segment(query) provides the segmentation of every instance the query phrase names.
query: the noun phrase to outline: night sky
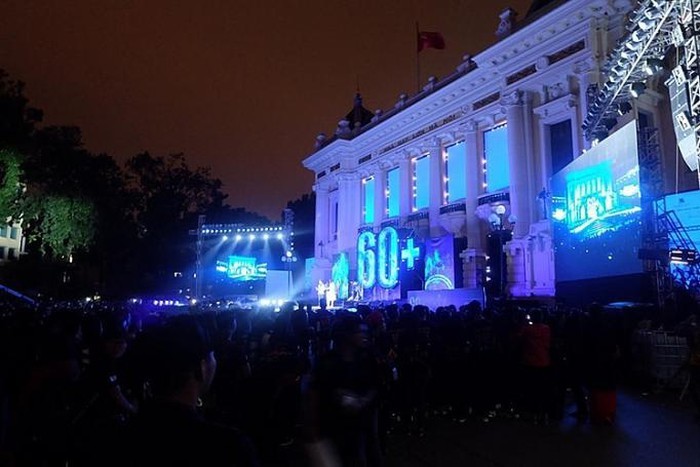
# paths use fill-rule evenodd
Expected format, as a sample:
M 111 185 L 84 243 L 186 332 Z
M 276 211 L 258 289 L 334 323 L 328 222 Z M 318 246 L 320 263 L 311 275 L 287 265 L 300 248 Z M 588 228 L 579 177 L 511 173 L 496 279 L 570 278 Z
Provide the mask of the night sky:
M 184 152 L 191 166 L 211 167 L 213 176 L 222 179 L 229 203 L 277 219 L 286 202 L 311 191 L 313 176 L 300 162 L 313 151 L 315 136 L 321 131 L 331 136 L 338 121 L 351 109 L 358 80 L 365 107 L 371 110 L 391 108 L 401 92 L 416 93 L 416 54 L 415 21 L 419 21 L 421 30 L 442 32 L 447 49 L 421 51 L 422 84 L 431 75 L 442 77 L 452 73 L 465 52 L 475 55 L 494 43 L 499 13 L 510 5 L 523 19 L 531 0 L 355 0 L 260 0 L 249 2 L 225 0 L 2 0 L 0 11 L 0 65 L 12 78 L 24 81 L 30 104 L 45 111 L 45 123 L 81 126 L 87 150 L 105 152 L 121 161 L 145 149 L 156 155 Z

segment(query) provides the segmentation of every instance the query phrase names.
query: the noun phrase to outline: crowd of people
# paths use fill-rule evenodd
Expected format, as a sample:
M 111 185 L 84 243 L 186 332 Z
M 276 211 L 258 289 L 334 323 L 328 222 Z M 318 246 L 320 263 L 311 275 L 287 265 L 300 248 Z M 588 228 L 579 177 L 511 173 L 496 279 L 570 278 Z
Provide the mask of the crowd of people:
M 358 305 L 356 309 L 335 311 L 288 302 L 277 312 L 271 309 L 192 308 L 154 313 L 123 305 L 94 304 L 90 306 L 56 305 L 31 309 L 8 308 L 1 314 L 0 464 L 13 466 L 206 465 L 279 465 L 282 458 L 296 452 L 306 465 L 380 466 L 392 432 L 401 431 L 419 439 L 426 433 L 428 416 L 446 416 L 461 424 L 472 418 L 486 424 L 495 417 L 518 418 L 526 423 L 548 424 L 567 416 L 602 425 L 614 423 L 615 389 L 622 371 L 635 358 L 631 334 L 645 316 L 612 313 L 595 304 L 583 309 L 520 307 L 506 303 L 497 309 L 483 309 L 478 302 L 432 310 L 420 305 L 396 304 Z M 697 310 L 689 310 L 677 328 L 694 346 L 690 362 L 696 375 L 700 362 Z M 700 408 L 699 378 L 689 388 Z

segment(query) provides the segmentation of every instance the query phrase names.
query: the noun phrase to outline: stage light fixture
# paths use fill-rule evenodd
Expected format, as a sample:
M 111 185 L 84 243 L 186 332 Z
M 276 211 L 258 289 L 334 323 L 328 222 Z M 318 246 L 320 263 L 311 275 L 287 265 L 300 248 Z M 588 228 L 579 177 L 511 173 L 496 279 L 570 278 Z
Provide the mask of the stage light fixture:
M 236 235 L 235 239 L 236 241 L 240 241 L 242 239 L 242 235 L 238 234 L 239 235 Z
M 268 235 L 270 234 L 266 233 L 263 236 L 264 240 L 268 240 L 270 236 Z
M 635 82 L 630 85 L 630 92 L 633 97 L 636 98 L 640 97 L 644 92 L 646 89 L 646 84 L 642 82 Z
M 283 239 L 283 235 L 282 233 L 278 233 L 276 237 L 278 240 L 282 240 Z
M 228 240 L 228 236 L 227 235 L 223 235 L 222 239 L 223 241 L 227 241 Z
M 629 102 L 625 101 L 624 102 L 620 102 L 617 107 L 617 111 L 620 116 L 624 115 L 631 111 L 632 110 L 632 106 Z
M 697 262 L 697 251 L 689 249 L 673 249 L 669 251 L 669 259 L 671 263 L 676 264 L 693 264 Z
M 648 76 L 652 76 L 657 73 L 663 70 L 664 66 L 663 61 L 659 59 L 652 58 L 647 60 L 644 67 L 644 71 Z
M 249 236 L 249 240 L 253 241 L 254 239 L 255 241 L 256 236 L 254 234 L 250 234 Z
M 621 59 L 628 60 L 632 60 L 635 58 L 636 54 L 636 50 L 624 49 L 626 50 L 621 51 L 620 54 Z
M 605 118 L 601 120 L 601 122 L 605 127 L 608 131 L 614 128 L 617 124 L 617 119 L 615 118 Z
M 594 140 L 599 142 L 603 140 L 608 137 L 608 132 L 603 130 L 598 130 L 594 132 L 593 131 L 592 137 L 593 135 Z
M 637 50 L 647 38 L 647 34 L 645 31 L 639 30 L 635 30 L 632 35 L 631 38 L 633 42 L 637 46 L 632 50 Z

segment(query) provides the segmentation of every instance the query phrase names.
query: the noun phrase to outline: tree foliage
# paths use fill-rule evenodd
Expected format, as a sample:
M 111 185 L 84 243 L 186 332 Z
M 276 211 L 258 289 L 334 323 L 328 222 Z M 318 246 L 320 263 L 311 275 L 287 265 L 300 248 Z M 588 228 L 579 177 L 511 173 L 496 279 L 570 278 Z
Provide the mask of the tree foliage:
M 10 218 L 17 217 L 19 213 L 18 209 L 21 199 L 23 191 L 21 182 L 22 176 L 21 161 L 21 157 L 17 151 L 8 149 L 0 149 L 0 221 Z
M 70 258 L 74 252 L 89 248 L 94 241 L 95 235 L 96 214 L 93 203 L 85 199 L 67 197 L 49 196 L 40 203 L 43 211 L 42 221 L 34 235 L 41 236 L 43 249 L 49 250 L 55 256 L 63 258 Z

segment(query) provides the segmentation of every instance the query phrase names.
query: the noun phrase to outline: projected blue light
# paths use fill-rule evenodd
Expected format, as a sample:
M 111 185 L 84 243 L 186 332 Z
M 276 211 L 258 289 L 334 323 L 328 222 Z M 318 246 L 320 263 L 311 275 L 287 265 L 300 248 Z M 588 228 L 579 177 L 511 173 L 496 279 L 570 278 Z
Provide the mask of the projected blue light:
M 445 201 L 449 203 L 466 198 L 466 146 L 464 142 L 460 142 L 450 146 L 446 149 L 447 155 L 446 165 L 445 197 Z
M 430 162 L 429 156 L 423 156 L 414 160 L 413 185 L 413 206 L 414 210 L 426 209 L 429 205 L 430 172 L 429 168 Z
M 332 281 L 337 285 L 337 290 L 338 298 L 347 300 L 349 292 L 349 261 L 346 253 L 340 253 L 337 259 L 333 264 L 331 273 Z
M 508 156 L 508 136 L 507 125 L 503 125 L 484 132 L 483 136 L 484 144 L 484 157 L 486 160 L 486 191 L 491 192 L 500 190 L 506 188 L 510 185 L 510 180 Z
M 682 232 L 670 232 L 668 236 L 669 240 L 668 250 L 689 250 L 697 252 L 700 245 L 700 190 L 668 195 L 656 202 L 655 210 L 657 215 L 666 215 L 673 218 Z M 671 261 L 668 268 L 676 281 L 686 287 L 693 287 L 693 277 L 690 270 L 690 266 L 680 261 Z

